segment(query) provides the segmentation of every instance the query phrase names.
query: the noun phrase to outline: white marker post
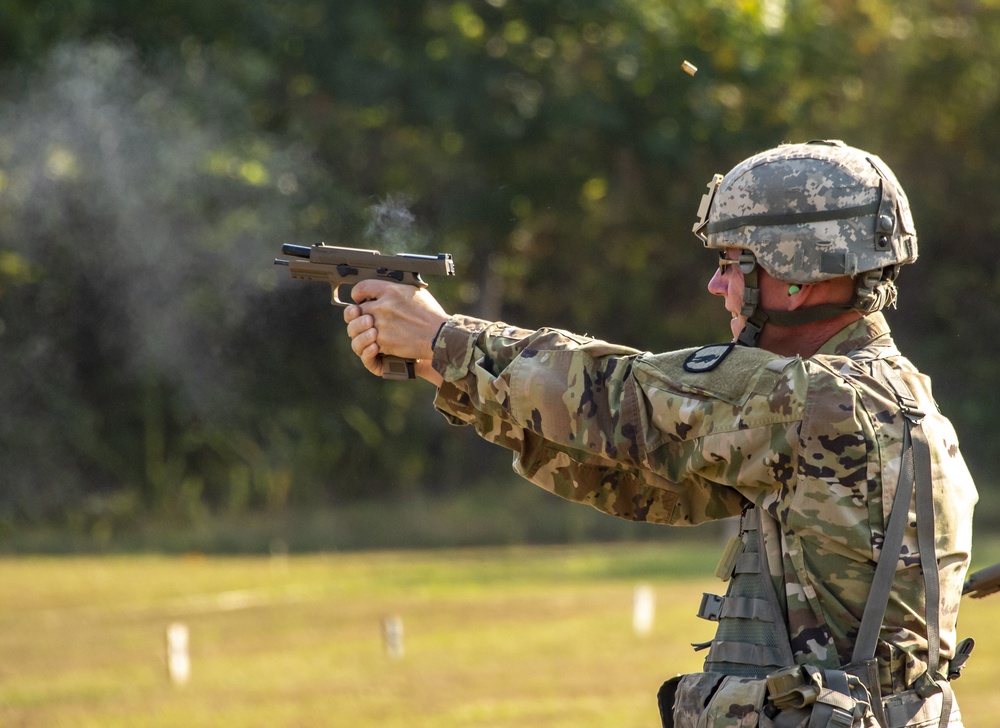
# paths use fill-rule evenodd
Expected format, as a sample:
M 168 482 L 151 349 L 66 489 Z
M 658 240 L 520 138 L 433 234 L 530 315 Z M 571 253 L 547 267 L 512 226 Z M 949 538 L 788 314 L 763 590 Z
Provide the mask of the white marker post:
M 382 631 L 384 647 L 386 653 L 389 658 L 396 660 L 402 659 L 404 655 L 404 631 L 402 618 L 398 615 L 388 615 L 382 619 Z
M 639 585 L 634 589 L 633 612 L 633 631 L 640 636 L 648 635 L 652 631 L 655 613 L 655 595 L 652 587 L 648 585 Z
M 191 668 L 189 652 L 189 630 L 186 624 L 175 622 L 168 626 L 166 634 L 167 664 L 168 676 L 171 682 L 178 687 L 182 687 L 189 681 Z
M 289 564 L 289 545 L 282 539 L 276 538 L 271 541 L 269 550 L 270 552 L 270 567 L 272 572 L 277 573 L 284 574 L 288 572 Z

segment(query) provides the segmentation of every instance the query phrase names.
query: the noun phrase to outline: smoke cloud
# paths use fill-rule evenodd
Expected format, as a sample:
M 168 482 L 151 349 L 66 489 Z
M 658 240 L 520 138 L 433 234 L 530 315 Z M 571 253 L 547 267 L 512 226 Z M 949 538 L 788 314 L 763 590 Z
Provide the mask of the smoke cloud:
M 263 134 L 248 110 L 254 105 L 203 56 L 192 52 L 154 67 L 142 64 L 129 48 L 109 43 L 61 46 L 35 69 L 17 71 L 0 79 L 0 462 L 0 522 L 16 513 L 31 519 L 77 502 L 81 491 L 154 477 L 151 468 L 166 467 L 163 451 L 168 419 L 185 430 L 206 422 L 223 425 L 238 412 L 244 389 L 235 341 L 279 279 L 271 261 L 312 203 L 304 198 L 318 176 L 308 148 Z M 172 456 L 183 470 L 183 443 Z
M 192 408 L 226 407 L 232 394 L 224 375 L 223 332 L 241 324 L 252 298 L 277 282 L 269 262 L 290 228 L 309 170 L 309 154 L 299 147 L 283 147 L 254 128 L 247 100 L 201 61 L 197 64 L 169 63 L 151 71 L 142 67 L 128 48 L 104 43 L 59 47 L 40 70 L 5 80 L 7 101 L 0 105 L 0 245 L 35 270 L 40 305 L 32 344 L 21 346 L 20 381 L 38 374 L 30 354 L 60 345 L 58 327 L 46 325 L 47 317 L 70 305 L 94 305 L 91 345 L 102 352 L 120 352 L 125 365 L 124 378 L 161 377 L 169 381 Z M 8 341 L 15 326 L 7 321 Z
M 369 220 L 365 229 L 365 238 L 369 244 L 381 249 L 386 254 L 425 252 L 428 242 L 428 236 L 419 230 L 416 224 L 416 216 L 409 210 L 409 201 L 403 196 L 390 196 L 370 207 L 368 211 Z

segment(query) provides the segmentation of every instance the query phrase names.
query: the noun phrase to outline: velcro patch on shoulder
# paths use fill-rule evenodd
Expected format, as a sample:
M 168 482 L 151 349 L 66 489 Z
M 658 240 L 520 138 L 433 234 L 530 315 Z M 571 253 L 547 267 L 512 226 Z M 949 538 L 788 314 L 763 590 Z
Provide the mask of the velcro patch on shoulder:
M 755 389 L 755 384 L 761 377 L 767 363 L 777 358 L 775 354 L 755 347 L 735 346 L 731 347 L 727 344 L 718 344 L 711 347 L 702 347 L 658 354 L 645 355 L 637 359 L 633 370 L 641 385 L 653 389 L 679 392 L 716 398 L 735 404 L 743 403 Z M 708 358 L 705 349 L 719 347 L 715 357 Z M 774 378 L 780 377 L 781 373 L 767 372 Z M 695 370 L 690 369 L 691 363 L 695 366 Z
M 683 369 L 690 373 L 700 373 L 712 371 L 723 362 L 736 346 L 736 342 L 727 342 L 729 343 L 714 344 L 701 347 L 690 354 L 683 363 Z

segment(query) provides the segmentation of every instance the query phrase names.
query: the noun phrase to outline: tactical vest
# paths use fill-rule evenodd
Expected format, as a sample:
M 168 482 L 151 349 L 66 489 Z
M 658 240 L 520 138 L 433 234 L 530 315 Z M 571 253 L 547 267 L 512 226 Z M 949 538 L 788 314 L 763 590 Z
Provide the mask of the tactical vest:
M 768 529 L 770 543 L 777 543 L 778 524 L 756 506 L 746 511 L 741 519 L 740 535 L 729 542 L 715 574 L 728 583 L 725 596 L 704 593 L 698 616 L 719 623 L 714 640 L 694 647 L 708 650 L 704 663 L 704 672 L 767 681 L 761 697 L 775 716 L 782 711 L 803 715 L 809 727 L 878 725 L 884 728 L 931 725 L 932 720 L 941 728 L 961 724 L 960 713 L 955 709 L 949 681 L 957 678 L 975 643 L 970 638 L 958 643 L 954 659 L 940 662 L 938 622 L 939 591 L 935 554 L 930 452 L 920 425 L 924 415 L 906 384 L 883 358 L 893 351 L 881 351 L 875 354 L 858 352 L 857 360 L 871 363 L 873 373 L 895 393 L 906 422 L 899 484 L 886 527 L 885 540 L 859 631 L 852 662 L 838 670 L 824 670 L 795 664 L 785 618 L 770 575 L 764 533 Z M 882 698 L 874 652 L 893 579 L 911 502 L 916 503 L 917 531 L 926 591 L 929 665 L 927 673 L 909 690 Z M 702 678 L 688 681 L 712 684 L 712 690 L 725 683 Z
M 695 645 L 700 649 L 708 649 L 704 665 L 705 672 L 715 672 L 746 677 L 763 678 L 775 671 L 795 664 L 783 613 L 768 570 L 760 510 L 752 507 L 742 515 L 740 535 L 730 540 L 715 575 L 728 583 L 726 596 L 704 593 L 697 617 L 718 622 L 715 638 L 709 643 Z

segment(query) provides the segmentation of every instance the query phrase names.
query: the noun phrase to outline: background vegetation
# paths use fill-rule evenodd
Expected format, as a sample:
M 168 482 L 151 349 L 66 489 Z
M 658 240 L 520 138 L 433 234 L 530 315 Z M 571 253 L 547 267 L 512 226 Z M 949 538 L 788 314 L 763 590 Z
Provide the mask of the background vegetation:
M 881 155 L 904 183 L 915 212 L 923 259 L 901 276 L 901 308 L 889 314 L 902 348 L 935 379 L 937 399 L 954 421 L 983 495 L 980 524 L 991 526 L 998 510 L 992 459 L 1000 444 L 996 396 L 1000 284 L 997 259 L 1000 126 L 1000 5 L 994 0 L 563 0 L 521 3 L 504 0 L 248 0 L 127 2 L 123 0 L 0 0 L 0 532 L 8 549 L 28 527 L 78 535 L 82 543 L 111 545 L 150 521 L 195 531 L 220 518 L 249 534 L 255 523 L 333 509 L 437 504 L 457 493 L 498 492 L 510 481 L 507 456 L 447 427 L 431 409 L 426 386 L 372 380 L 354 361 L 325 287 L 291 283 L 270 262 L 284 241 L 453 253 L 459 278 L 433 283 L 448 308 L 528 326 L 555 325 L 656 351 L 724 339 L 728 322 L 704 288 L 712 263 L 689 232 L 706 181 L 750 154 L 783 141 L 838 137 Z M 679 70 L 685 58 L 700 68 L 693 78 Z

